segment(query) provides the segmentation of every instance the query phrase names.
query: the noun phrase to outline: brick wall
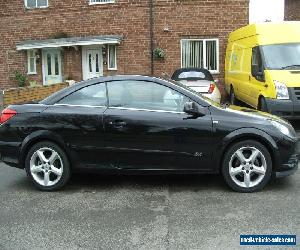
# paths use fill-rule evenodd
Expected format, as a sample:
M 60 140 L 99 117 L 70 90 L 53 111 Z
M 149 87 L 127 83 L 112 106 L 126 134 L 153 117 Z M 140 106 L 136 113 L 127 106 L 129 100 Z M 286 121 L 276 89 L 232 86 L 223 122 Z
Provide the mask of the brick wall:
M 104 65 L 104 74 L 142 74 L 149 75 L 151 71 L 149 28 L 149 0 L 117 0 L 115 4 L 88 5 L 88 0 L 49 0 L 49 8 L 28 10 L 24 9 L 24 1 L 12 0 L 3 2 L 0 11 L 0 89 L 17 85 L 13 79 L 16 69 L 25 73 L 27 63 L 26 52 L 16 52 L 16 44 L 21 41 L 36 39 L 49 39 L 62 32 L 72 37 L 95 35 L 123 35 L 124 39 L 118 47 L 117 59 L 118 71 L 107 71 L 107 65 Z M 181 62 L 180 47 L 180 39 L 185 38 L 218 38 L 220 43 L 220 73 L 214 77 L 220 79 L 221 87 L 223 82 L 225 53 L 228 34 L 235 29 L 248 24 L 248 10 L 249 0 L 154 0 L 154 46 L 163 48 L 166 52 L 166 59 L 154 61 L 154 75 L 159 76 L 163 73 L 171 75 L 175 69 L 180 67 Z M 82 79 L 81 47 L 77 50 L 70 48 L 63 48 L 63 75 L 67 78 L 71 78 L 78 81 Z M 28 77 L 42 83 L 41 59 L 37 63 L 38 75 Z M 163 32 L 166 26 L 170 27 L 170 32 Z
M 157 0 L 154 12 L 155 16 L 155 45 L 166 49 L 166 61 L 159 61 L 155 63 L 155 74 L 160 76 L 163 71 L 168 74 L 172 74 L 176 68 L 180 68 L 181 64 L 181 55 L 180 40 L 184 38 L 219 38 L 220 52 L 219 65 L 220 74 L 214 75 L 214 79 L 219 79 L 222 92 L 224 84 L 224 65 L 226 48 L 228 36 L 231 31 L 248 24 L 248 1 L 242 0 L 224 0 L 226 1 L 214 0 L 199 1 L 191 0 L 175 0 L 171 1 Z M 169 27 L 172 32 L 164 32 L 164 27 Z
M 290 21 L 300 21 L 300 1 L 298 0 L 285 0 L 285 20 Z
M 26 87 L 18 88 L 13 88 L 3 91 L 3 102 L 1 106 L 7 106 L 11 104 L 26 103 L 26 102 L 35 101 L 39 101 L 58 91 L 63 88 L 67 87 L 69 85 L 66 83 L 62 83 L 60 84 L 56 84 L 45 86 Z

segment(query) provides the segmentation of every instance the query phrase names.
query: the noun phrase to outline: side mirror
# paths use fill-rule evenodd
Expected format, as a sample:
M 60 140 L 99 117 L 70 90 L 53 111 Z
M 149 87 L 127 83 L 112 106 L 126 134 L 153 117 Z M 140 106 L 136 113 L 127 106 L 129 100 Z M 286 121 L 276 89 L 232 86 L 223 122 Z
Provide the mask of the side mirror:
M 265 81 L 264 76 L 264 74 L 260 69 L 259 65 L 252 65 L 252 70 L 251 68 L 252 73 L 251 71 L 253 77 L 254 77 L 259 81 Z
M 184 112 L 190 115 L 199 117 L 200 116 L 204 116 L 205 114 L 206 113 L 200 110 L 198 105 L 194 102 L 186 102 L 184 105 Z

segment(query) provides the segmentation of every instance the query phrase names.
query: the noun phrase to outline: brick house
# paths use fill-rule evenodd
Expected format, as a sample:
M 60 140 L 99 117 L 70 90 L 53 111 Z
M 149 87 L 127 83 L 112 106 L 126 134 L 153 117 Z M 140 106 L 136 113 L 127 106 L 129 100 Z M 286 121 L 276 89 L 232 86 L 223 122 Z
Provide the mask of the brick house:
M 300 1 L 298 0 L 285 0 L 285 20 L 288 21 L 300 21 Z
M 208 67 L 218 80 L 223 81 L 225 52 L 228 34 L 235 29 L 248 24 L 249 0 L 62 0 L 12 0 L 3 2 L 0 11 L 0 89 L 17 86 L 14 76 L 16 71 L 26 74 L 29 81 L 36 81 L 45 85 L 56 83 L 71 79 L 77 81 L 103 75 L 120 74 L 140 74 L 161 76 L 164 72 L 170 76 L 175 69 L 184 66 Z M 162 48 L 165 52 L 165 59 L 156 59 L 151 51 L 156 48 Z

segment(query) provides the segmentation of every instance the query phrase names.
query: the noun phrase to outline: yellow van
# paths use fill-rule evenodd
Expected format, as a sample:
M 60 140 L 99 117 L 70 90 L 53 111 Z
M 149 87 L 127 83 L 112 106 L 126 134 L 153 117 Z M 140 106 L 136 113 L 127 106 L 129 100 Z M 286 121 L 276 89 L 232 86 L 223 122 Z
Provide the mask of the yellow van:
M 238 29 L 230 34 L 226 53 L 225 76 L 226 91 L 230 96 L 231 103 L 235 104 L 236 100 L 240 100 L 253 107 L 283 117 L 293 119 L 300 118 L 300 22 L 284 22 L 280 23 L 270 23 L 254 24 Z

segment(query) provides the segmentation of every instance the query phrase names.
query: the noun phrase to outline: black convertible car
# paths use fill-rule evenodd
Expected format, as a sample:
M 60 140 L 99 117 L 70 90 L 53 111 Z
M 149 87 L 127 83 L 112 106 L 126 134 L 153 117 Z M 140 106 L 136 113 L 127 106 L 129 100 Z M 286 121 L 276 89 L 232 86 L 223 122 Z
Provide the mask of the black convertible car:
M 48 191 L 60 189 L 67 183 L 72 172 L 95 169 L 107 172 L 123 173 L 127 172 L 160 173 L 222 173 L 226 182 L 234 191 L 251 192 L 262 189 L 272 176 L 281 177 L 292 174 L 298 168 L 298 156 L 295 151 L 297 139 L 293 127 L 287 122 L 277 117 L 249 109 L 244 109 L 234 106 L 219 105 L 181 84 L 145 76 L 115 76 L 98 78 L 82 82 L 62 90 L 36 104 L 11 105 L 2 112 L 0 130 L 0 144 L 1 160 L 11 166 L 26 170 L 28 176 L 38 189 Z

